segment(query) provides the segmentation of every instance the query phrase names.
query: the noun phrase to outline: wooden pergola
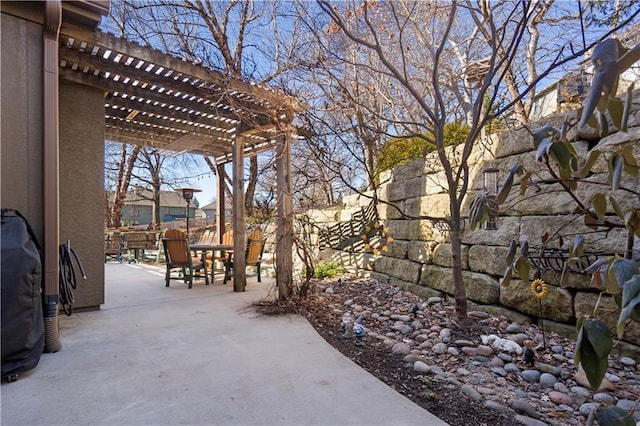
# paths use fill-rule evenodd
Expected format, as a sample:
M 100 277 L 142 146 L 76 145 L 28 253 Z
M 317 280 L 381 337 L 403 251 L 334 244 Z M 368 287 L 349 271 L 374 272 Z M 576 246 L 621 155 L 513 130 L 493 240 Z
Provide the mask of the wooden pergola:
M 276 274 L 280 285 L 288 286 L 292 280 L 292 214 L 290 156 L 290 147 L 296 135 L 291 123 L 295 114 L 302 110 L 302 104 L 280 92 L 235 78 L 104 32 L 90 30 L 63 24 L 60 30 L 58 55 L 60 79 L 105 90 L 105 140 L 154 147 L 168 157 L 186 152 L 214 158 L 219 181 L 217 199 L 217 224 L 220 237 L 224 229 L 226 164 L 232 163 L 233 223 L 234 230 L 245 230 L 243 174 L 245 158 L 270 150 L 276 151 L 278 213 L 276 239 Z M 234 291 L 244 291 L 246 281 L 244 256 L 235 256 Z M 234 232 L 234 253 L 245 253 L 245 232 Z

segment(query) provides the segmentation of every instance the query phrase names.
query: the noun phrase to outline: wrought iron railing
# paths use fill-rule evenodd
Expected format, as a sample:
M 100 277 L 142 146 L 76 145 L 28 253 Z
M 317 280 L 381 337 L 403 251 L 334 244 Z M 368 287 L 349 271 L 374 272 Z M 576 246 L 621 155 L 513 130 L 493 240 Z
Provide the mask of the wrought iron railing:
M 546 249 L 536 252 L 530 253 L 528 257 L 534 268 L 540 271 L 549 271 L 562 272 L 565 268 L 565 263 L 568 271 L 580 273 L 585 273 L 587 268 L 595 262 L 598 258 L 603 257 L 611 256 L 611 254 L 603 253 L 584 253 L 580 256 L 570 257 L 568 251 L 559 249 Z
M 337 223 L 337 224 L 325 227 L 319 229 L 318 233 L 319 237 L 318 242 L 320 249 L 331 248 L 338 248 L 347 241 L 355 237 L 359 237 L 365 233 L 365 227 L 372 222 L 378 220 L 377 209 L 372 201 L 368 206 L 353 214 L 349 221 Z

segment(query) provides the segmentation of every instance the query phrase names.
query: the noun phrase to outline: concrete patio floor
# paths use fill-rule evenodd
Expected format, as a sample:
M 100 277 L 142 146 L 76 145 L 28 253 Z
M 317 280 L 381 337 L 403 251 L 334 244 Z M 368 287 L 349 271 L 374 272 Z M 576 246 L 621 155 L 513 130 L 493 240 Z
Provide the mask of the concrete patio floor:
M 70 317 L 60 316 L 60 337 L 63 347 L 57 354 L 43 354 L 38 366 L 30 372 L 22 374 L 16 383 L 2 383 L 1 390 L 1 425 L 412 425 L 447 425 L 445 423 L 378 380 L 327 344 L 301 315 L 260 316 L 251 304 L 265 297 L 273 279 L 266 277 L 260 285 L 253 277 L 249 279 L 246 293 L 233 293 L 232 283 L 222 286 L 220 274 L 209 287 L 197 280 L 191 290 L 180 282 L 172 281 L 170 289 L 164 286 L 164 267 L 110 263 L 106 267 L 106 302 L 99 311 L 75 313 Z

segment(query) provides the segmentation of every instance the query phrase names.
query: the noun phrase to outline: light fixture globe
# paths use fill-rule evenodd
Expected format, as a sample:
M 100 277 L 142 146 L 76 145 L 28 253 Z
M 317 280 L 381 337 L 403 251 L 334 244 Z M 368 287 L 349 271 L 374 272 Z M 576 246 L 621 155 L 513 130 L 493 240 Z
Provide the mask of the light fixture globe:
M 201 191 L 200 189 L 192 188 L 180 188 L 182 189 L 177 190 L 181 192 L 183 198 L 189 203 L 193 198 L 194 193 L 198 192 L 202 192 Z
M 485 229 L 490 230 L 497 230 L 498 208 L 497 201 L 498 187 L 498 179 L 499 169 L 494 167 L 487 167 L 483 170 L 484 180 L 484 188 L 487 193 L 490 211 L 489 216 L 485 224 Z
M 181 188 L 176 191 L 181 192 L 183 199 L 187 202 L 186 211 L 186 227 L 187 239 L 189 239 L 189 216 L 190 204 L 193 197 L 194 193 L 202 191 L 200 189 L 192 188 Z
M 494 167 L 487 167 L 482 171 L 484 179 L 484 187 L 489 195 L 497 195 L 498 189 L 498 177 L 499 169 Z

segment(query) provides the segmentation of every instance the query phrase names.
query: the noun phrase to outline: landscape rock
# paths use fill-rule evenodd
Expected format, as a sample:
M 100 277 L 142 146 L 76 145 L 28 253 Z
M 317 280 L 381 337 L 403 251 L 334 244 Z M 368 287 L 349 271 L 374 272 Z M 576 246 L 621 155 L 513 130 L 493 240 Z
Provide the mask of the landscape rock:
M 640 389 L 640 372 L 634 358 L 610 356 L 609 366 L 603 385 L 597 392 L 591 391 L 581 367 L 574 365 L 575 341 L 548 331 L 544 332 L 545 348 L 542 331 L 531 322 L 517 322 L 503 315 L 491 315 L 483 311 L 469 310 L 469 317 L 473 319 L 470 331 L 460 327 L 456 320 L 455 309 L 448 300 L 439 297 L 423 298 L 397 287 L 374 280 L 361 279 L 351 285 L 346 279 L 341 286 L 353 286 L 353 291 L 346 292 L 338 285 L 334 285 L 334 294 L 323 293 L 335 318 L 331 323 L 338 327 L 344 315 L 354 319 L 356 307 L 368 313 L 365 320 L 367 331 L 366 345 L 378 345 L 392 356 L 401 358 L 406 368 L 410 369 L 415 380 L 423 380 L 425 374 L 432 383 L 458 389 L 460 393 L 503 415 L 511 415 L 518 423 L 535 425 L 572 426 L 583 425 L 592 409 L 602 404 L 627 406 L 634 401 Z M 520 343 L 535 346 L 535 362 L 531 365 L 524 362 Z M 414 330 L 407 334 L 405 327 Z M 415 315 L 410 314 L 416 305 Z

